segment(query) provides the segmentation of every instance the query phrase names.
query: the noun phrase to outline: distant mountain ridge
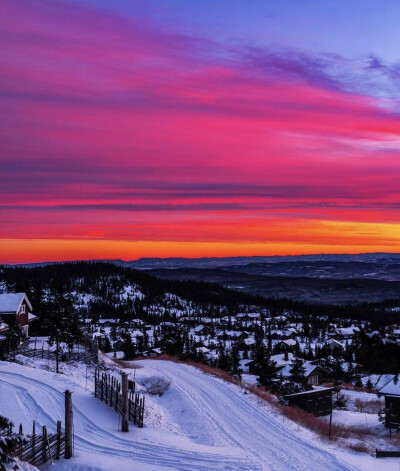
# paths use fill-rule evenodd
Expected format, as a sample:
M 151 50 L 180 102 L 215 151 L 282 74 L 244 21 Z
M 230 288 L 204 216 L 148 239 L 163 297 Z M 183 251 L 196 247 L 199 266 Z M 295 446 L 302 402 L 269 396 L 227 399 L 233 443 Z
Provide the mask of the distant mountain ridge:
M 392 263 L 400 263 L 400 253 L 364 253 L 362 254 L 317 254 L 293 255 L 281 256 L 277 255 L 273 256 L 249 256 L 227 257 L 179 258 L 180 257 L 162 258 L 141 258 L 137 260 L 125 262 L 121 261 L 115 262 L 128 265 L 134 268 L 142 269 L 163 268 L 213 268 L 268 263 L 303 262 L 348 262 L 377 263 L 381 264 Z
M 128 261 L 120 259 L 103 259 L 91 260 L 94 262 L 107 262 L 139 269 L 158 269 L 163 268 L 167 269 L 184 268 L 218 268 L 234 266 L 266 264 L 275 264 L 291 262 L 330 262 L 353 263 L 370 263 L 382 265 L 387 264 L 400 264 L 400 253 L 391 253 L 377 252 L 375 253 L 345 254 L 313 254 L 295 255 L 253 256 L 217 257 L 186 258 L 182 257 L 156 258 L 140 258 L 136 260 Z M 53 262 L 43 262 L 20 264 L 13 264 L 5 266 L 24 266 L 28 267 L 43 266 L 60 263 L 69 263 L 66 261 L 55 261 Z M 87 260 L 76 260 L 79 261 L 89 261 Z

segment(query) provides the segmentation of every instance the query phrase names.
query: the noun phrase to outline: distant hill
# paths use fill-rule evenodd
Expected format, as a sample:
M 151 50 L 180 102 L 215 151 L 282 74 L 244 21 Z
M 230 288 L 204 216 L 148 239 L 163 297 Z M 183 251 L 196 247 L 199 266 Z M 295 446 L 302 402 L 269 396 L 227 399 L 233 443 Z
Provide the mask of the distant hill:
M 142 258 L 131 261 L 125 261 L 120 259 L 106 260 L 94 260 L 91 262 L 106 262 L 118 265 L 143 270 L 162 269 L 197 268 L 220 269 L 226 269 L 254 274 L 274 276 L 304 276 L 316 278 L 358 278 L 383 279 L 391 281 L 400 280 L 400 253 L 365 253 L 361 254 L 327 254 L 305 255 L 271 256 L 251 256 L 226 257 L 180 258 L 176 257 L 166 258 Z M 46 262 L 34 263 L 19 265 L 29 267 L 51 265 L 55 263 L 67 263 L 66 262 Z
M 299 255 L 278 256 L 226 257 L 180 258 L 173 257 L 169 258 L 141 258 L 137 260 L 124 262 L 119 260 L 112 263 L 118 263 L 139 269 L 166 268 L 216 268 L 266 264 L 299 263 L 352 263 L 382 265 L 400 264 L 400 253 L 366 253 L 364 254 L 333 254 Z

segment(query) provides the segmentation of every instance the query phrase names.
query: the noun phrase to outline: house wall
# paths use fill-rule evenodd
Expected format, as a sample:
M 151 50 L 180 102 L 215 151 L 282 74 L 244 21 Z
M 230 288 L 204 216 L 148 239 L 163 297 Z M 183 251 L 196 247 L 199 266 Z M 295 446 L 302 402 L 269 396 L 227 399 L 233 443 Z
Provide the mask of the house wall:
M 22 327 L 28 325 L 28 314 L 29 308 L 25 300 L 24 300 L 22 304 L 21 303 L 20 311 L 17 313 L 16 318 L 17 321 Z
M 385 426 L 387 427 L 398 428 L 400 423 L 400 396 L 398 397 L 389 396 L 385 396 L 385 409 L 391 413 L 386 413 Z
M 322 392 L 312 394 L 308 393 L 291 396 L 287 397 L 290 406 L 296 406 L 308 412 L 318 416 L 327 415 L 331 413 L 332 407 L 332 395 L 331 391 L 320 391 Z

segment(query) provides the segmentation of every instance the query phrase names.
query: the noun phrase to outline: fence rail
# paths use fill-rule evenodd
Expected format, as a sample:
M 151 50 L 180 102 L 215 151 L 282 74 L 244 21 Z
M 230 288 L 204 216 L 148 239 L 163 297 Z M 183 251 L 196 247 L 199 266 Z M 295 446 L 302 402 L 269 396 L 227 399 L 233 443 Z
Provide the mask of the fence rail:
M 97 368 L 95 371 L 95 396 L 103 401 L 120 414 L 123 414 L 123 394 L 121 382 L 111 375 L 102 371 Z M 128 392 L 128 420 L 141 428 L 143 428 L 144 418 L 145 397 L 135 392 L 136 385 L 134 381 L 129 381 Z
M 87 363 L 97 363 L 98 359 L 98 353 L 91 353 L 83 351 L 65 351 L 67 352 L 59 351 L 59 360 L 62 362 L 77 361 L 81 361 Z M 37 349 L 24 347 L 19 349 L 15 352 L 27 357 L 34 358 L 40 358 L 50 360 L 56 360 L 56 353 L 54 350 L 46 349 Z
M 0 430 L 0 438 L 4 437 L 21 438 L 20 442 L 9 456 L 13 458 L 18 458 L 35 466 L 39 466 L 45 462 L 60 458 L 65 453 L 65 440 L 66 434 L 61 428 L 61 422 L 57 421 L 57 433 L 48 434 L 46 426 L 42 426 L 42 434 L 36 434 L 36 429 L 35 422 L 33 422 L 32 435 L 23 435 L 22 423 L 19 427 L 19 433 L 13 432 L 13 427 L 6 429 Z

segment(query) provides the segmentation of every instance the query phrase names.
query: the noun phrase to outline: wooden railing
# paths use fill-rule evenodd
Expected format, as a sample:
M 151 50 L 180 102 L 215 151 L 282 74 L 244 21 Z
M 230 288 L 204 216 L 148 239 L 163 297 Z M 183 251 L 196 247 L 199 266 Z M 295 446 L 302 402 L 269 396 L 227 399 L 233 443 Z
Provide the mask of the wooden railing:
M 42 434 L 37 434 L 35 422 L 33 422 L 32 433 L 29 435 L 24 435 L 22 424 L 20 424 L 18 433 L 13 432 L 13 427 L 6 429 L 0 430 L 0 437 L 10 437 L 18 439 L 19 443 L 10 455 L 11 458 L 19 458 L 20 460 L 28 462 L 34 466 L 38 466 L 48 461 L 52 461 L 61 457 L 65 451 L 65 432 L 62 431 L 61 426 L 61 421 L 57 421 L 57 433 L 48 434 L 46 426 L 42 426 Z
M 95 396 L 107 404 L 116 411 L 122 415 L 124 415 L 124 409 L 123 405 L 124 401 L 124 381 L 121 382 L 115 377 L 96 368 L 95 373 Z M 126 414 L 129 421 L 135 424 L 141 429 L 143 426 L 144 418 L 145 396 L 135 393 L 136 385 L 134 381 L 126 381 L 126 392 L 128 405 Z

